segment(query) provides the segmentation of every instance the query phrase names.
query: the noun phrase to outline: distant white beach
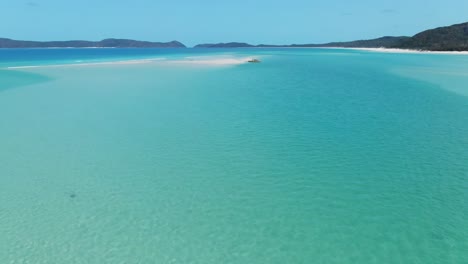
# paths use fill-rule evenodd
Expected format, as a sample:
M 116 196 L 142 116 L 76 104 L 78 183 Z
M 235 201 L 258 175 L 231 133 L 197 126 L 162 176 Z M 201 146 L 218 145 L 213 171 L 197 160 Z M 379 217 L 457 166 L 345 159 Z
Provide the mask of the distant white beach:
M 345 49 L 358 50 L 375 52 L 390 53 L 405 53 L 422 54 L 420 53 L 427 54 L 440 54 L 461 55 L 468 55 L 468 51 L 435 51 L 417 50 L 407 49 L 387 48 L 347 48 L 337 47 L 331 49 Z

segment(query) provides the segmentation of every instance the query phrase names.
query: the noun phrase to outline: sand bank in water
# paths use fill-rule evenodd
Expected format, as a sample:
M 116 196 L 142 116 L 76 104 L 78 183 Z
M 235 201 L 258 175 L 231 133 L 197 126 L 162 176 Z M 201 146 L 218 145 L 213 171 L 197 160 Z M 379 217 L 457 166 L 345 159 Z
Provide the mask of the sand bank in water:
M 244 58 L 224 57 L 188 57 L 180 59 L 168 59 L 164 58 L 148 59 L 126 60 L 118 61 L 96 62 L 82 62 L 61 64 L 43 65 L 39 65 L 17 66 L 5 67 L 8 69 L 24 69 L 33 68 L 56 67 L 72 67 L 108 65 L 119 65 L 142 64 L 155 63 L 159 64 L 184 65 L 200 65 L 211 66 L 234 65 L 249 63 L 247 62 L 253 58 L 248 57 Z

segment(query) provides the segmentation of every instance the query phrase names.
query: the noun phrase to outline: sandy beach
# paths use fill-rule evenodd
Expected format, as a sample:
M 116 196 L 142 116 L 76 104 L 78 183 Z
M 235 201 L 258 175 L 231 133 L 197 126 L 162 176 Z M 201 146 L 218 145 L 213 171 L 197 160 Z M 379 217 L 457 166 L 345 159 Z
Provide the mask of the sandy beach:
M 400 53 L 425 54 L 436 54 L 457 55 L 468 55 L 468 51 L 436 51 L 416 50 L 406 49 L 386 48 L 345 48 L 337 47 L 331 49 L 345 49 L 358 50 L 374 52 L 391 53 Z

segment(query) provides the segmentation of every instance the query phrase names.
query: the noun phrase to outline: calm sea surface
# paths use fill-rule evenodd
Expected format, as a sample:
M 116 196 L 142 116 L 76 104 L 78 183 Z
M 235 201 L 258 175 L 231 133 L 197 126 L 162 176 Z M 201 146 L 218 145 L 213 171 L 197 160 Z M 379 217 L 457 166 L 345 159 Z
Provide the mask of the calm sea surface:
M 24 50 L 0 50 L 0 263 L 62 264 L 67 263 L 153 263 L 248 264 L 321 263 L 325 264 L 468 263 L 468 55 L 393 54 L 327 49 L 233 49 L 229 50 L 181 49 L 28 49 Z M 216 65 L 171 62 L 253 57 L 263 60 L 258 64 Z M 89 64 L 94 62 L 153 59 L 144 63 Z

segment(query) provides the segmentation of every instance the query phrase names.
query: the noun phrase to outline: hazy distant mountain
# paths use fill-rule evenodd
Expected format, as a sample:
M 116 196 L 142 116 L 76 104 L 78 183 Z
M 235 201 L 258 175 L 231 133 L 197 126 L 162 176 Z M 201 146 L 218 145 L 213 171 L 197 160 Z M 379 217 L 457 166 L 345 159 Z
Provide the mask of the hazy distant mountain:
M 315 46 L 322 47 L 338 47 L 361 48 L 372 48 L 387 47 L 391 47 L 397 45 L 399 45 L 403 41 L 410 38 L 402 36 L 398 37 L 385 36 L 380 38 L 367 40 L 360 40 L 348 42 L 335 42 L 324 44 L 317 45 Z M 301 45 L 296 45 L 299 46 Z
M 412 37 L 394 37 L 388 36 L 375 39 L 344 42 L 336 42 L 321 44 L 303 44 L 281 45 L 253 45 L 246 43 L 237 42 L 210 44 L 200 44 L 195 46 L 195 48 L 238 48 L 261 47 L 338 47 L 361 48 L 398 48 L 437 51 L 468 51 L 468 22 L 445 27 L 442 27 L 421 32 Z M 100 41 L 84 41 L 80 40 L 66 41 L 49 41 L 45 42 L 33 41 L 23 41 L 4 38 L 0 38 L 0 48 L 45 48 L 56 47 L 60 48 L 69 47 L 75 47 L 79 48 L 88 47 L 105 47 L 128 48 L 185 48 L 186 46 L 178 41 L 164 42 L 157 42 L 141 41 L 126 39 L 107 39 Z
M 335 42 L 323 44 L 302 44 L 280 45 L 271 45 L 263 44 L 255 46 L 247 43 L 235 42 L 228 43 L 208 44 L 200 44 L 195 46 L 195 48 L 233 48 L 256 47 L 364 47 L 369 48 L 384 47 L 388 47 L 393 46 L 410 37 L 382 37 L 382 38 L 367 40 L 362 40 L 347 42 Z
M 194 47 L 201 48 L 229 48 L 252 47 L 337 47 L 360 48 L 396 48 L 422 50 L 435 51 L 468 51 L 468 22 L 460 24 L 458 24 L 446 27 L 442 27 L 421 32 L 412 37 L 394 37 L 388 36 L 375 39 L 365 40 L 361 40 L 346 42 L 336 42 L 321 44 L 303 44 L 281 45 L 266 45 L 264 44 L 255 46 L 245 43 L 231 42 L 233 43 L 207 44 L 201 44 Z
M 453 26 L 442 27 L 421 32 L 417 34 L 411 38 L 404 41 L 395 47 L 402 48 L 423 50 L 440 51 L 468 51 L 468 22 L 465 23 L 452 25 Z
M 34 41 L 27 41 L 15 40 L 4 38 L 0 38 L 0 48 L 59 48 L 70 47 L 79 48 L 90 47 L 127 48 L 185 48 L 186 46 L 178 41 L 164 42 L 157 42 L 141 41 L 126 39 L 107 39 L 100 41 L 84 41 L 80 40 L 64 41 L 48 41 L 44 42 Z

